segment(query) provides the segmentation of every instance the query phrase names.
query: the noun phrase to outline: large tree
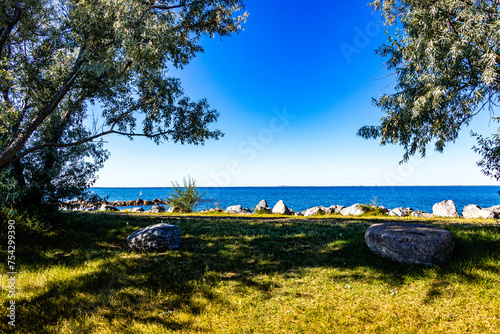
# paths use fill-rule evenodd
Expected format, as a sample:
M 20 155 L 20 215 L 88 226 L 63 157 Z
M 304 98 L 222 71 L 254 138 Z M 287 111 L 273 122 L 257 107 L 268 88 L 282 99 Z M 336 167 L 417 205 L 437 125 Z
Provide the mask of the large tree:
M 9 175 L 8 181 L 26 182 L 34 167 L 40 173 L 47 169 L 48 179 L 59 178 L 48 171 L 58 174 L 60 179 L 78 176 L 78 172 L 69 172 L 67 164 L 78 163 L 90 172 L 96 170 L 87 162 L 94 158 L 96 168 L 101 164 L 105 156 L 99 141 L 105 135 L 145 136 L 157 143 L 169 141 L 202 145 L 206 139 L 218 139 L 223 133 L 208 128 L 218 117 L 217 111 L 210 108 L 206 100 L 193 102 L 185 95 L 178 78 L 168 75 L 169 68 L 183 68 L 197 53 L 204 51 L 199 42 L 202 36 L 224 36 L 239 32 L 247 14 L 243 12 L 243 0 L 29 0 L 5 0 L 0 4 L 0 176 Z M 90 128 L 84 126 L 90 104 L 97 104 L 102 112 L 95 118 L 101 122 Z
M 416 152 L 424 156 L 428 145 L 434 143 L 436 151 L 443 151 L 446 143 L 455 141 L 463 125 L 467 125 L 474 116 L 483 110 L 493 112 L 499 101 L 500 85 L 500 1 L 484 0 L 377 0 L 370 5 L 381 11 L 389 30 L 388 41 L 377 50 L 379 54 L 388 58 L 386 64 L 395 76 L 396 85 L 395 93 L 383 95 L 373 103 L 385 113 L 379 126 L 366 126 L 360 129 L 358 134 L 366 138 L 379 138 L 381 144 L 401 144 L 405 150 L 403 161 L 407 161 Z M 500 143 L 497 132 L 489 140 L 479 136 L 478 146 L 474 149 L 481 154 L 483 159 L 480 163 L 485 173 L 499 178 Z

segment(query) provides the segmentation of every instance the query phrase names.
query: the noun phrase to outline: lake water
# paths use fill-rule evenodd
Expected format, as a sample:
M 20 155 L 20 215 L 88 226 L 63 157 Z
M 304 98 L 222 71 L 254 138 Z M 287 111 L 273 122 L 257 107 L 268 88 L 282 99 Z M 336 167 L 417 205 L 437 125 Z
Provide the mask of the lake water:
M 200 191 L 206 193 L 202 201 L 195 207 L 195 211 L 213 208 L 217 205 L 224 209 L 232 205 L 240 204 L 245 208 L 253 209 L 261 199 L 265 199 L 271 208 L 281 199 L 290 208 L 296 211 L 301 211 L 316 206 L 323 206 L 338 205 L 349 206 L 357 203 L 382 205 L 390 209 L 397 207 L 410 207 L 416 210 L 431 212 L 433 204 L 445 200 L 453 199 L 460 214 L 463 207 L 469 204 L 476 204 L 482 207 L 488 207 L 500 204 L 500 186 L 431 186 L 361 187 L 355 187 L 214 187 L 209 188 L 199 187 Z M 152 200 L 158 198 L 165 200 L 172 188 L 90 188 L 94 193 L 103 197 L 108 197 L 108 201 L 123 200 L 135 200 L 139 198 L 146 200 Z M 145 210 L 150 207 L 144 206 Z

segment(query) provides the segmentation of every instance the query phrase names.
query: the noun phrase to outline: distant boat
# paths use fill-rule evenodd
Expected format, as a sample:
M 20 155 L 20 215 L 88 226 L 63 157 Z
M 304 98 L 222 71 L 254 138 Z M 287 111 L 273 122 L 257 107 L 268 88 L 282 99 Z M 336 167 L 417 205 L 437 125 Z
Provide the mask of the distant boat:
M 142 196 L 142 191 L 140 191 L 140 196 Z

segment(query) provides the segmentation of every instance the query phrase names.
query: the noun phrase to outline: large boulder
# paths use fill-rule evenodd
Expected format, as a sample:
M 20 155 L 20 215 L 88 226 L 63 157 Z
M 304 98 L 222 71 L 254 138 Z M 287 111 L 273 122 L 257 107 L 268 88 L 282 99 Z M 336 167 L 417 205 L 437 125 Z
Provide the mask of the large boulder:
M 452 255 L 454 248 L 454 239 L 452 233 L 447 230 L 429 225 L 402 223 L 386 223 L 369 226 L 365 234 L 365 241 L 370 250 L 381 257 L 399 262 L 405 264 L 414 264 L 430 266 L 439 265 L 446 263 Z
M 326 213 L 326 208 L 325 208 L 321 206 L 317 206 L 306 210 L 305 211 L 303 215 L 305 216 L 322 215 Z
M 165 208 L 164 206 L 154 205 L 153 205 L 151 209 L 150 208 L 149 212 L 154 213 L 163 213 L 165 212 Z
M 354 204 L 354 205 L 344 208 L 340 211 L 341 214 L 345 216 L 351 215 L 355 216 L 364 214 L 365 212 L 364 206 L 361 204 Z
M 261 200 L 257 205 L 255 209 L 255 212 L 258 213 L 268 213 L 268 214 L 272 213 L 272 209 L 269 208 L 266 200 Z
M 164 223 L 159 223 L 161 224 L 151 225 L 131 233 L 127 239 L 127 244 L 131 249 L 139 251 L 162 251 L 179 248 L 181 243 L 181 238 L 180 229 L 178 226 Z
M 99 210 L 102 211 L 111 211 L 118 212 L 119 210 L 114 206 L 107 204 L 102 204 Z
M 462 214 L 464 218 L 495 218 L 497 217 L 497 213 L 490 209 L 482 208 L 477 205 L 473 204 L 464 207 Z
M 279 200 L 273 208 L 272 211 L 273 214 L 277 214 L 290 215 L 292 214 L 292 210 L 289 209 L 285 204 L 283 200 Z
M 251 210 L 244 208 L 243 209 L 241 205 L 235 205 L 228 207 L 225 211 L 226 213 L 235 214 L 251 214 L 252 212 Z
M 447 200 L 434 204 L 433 209 L 433 215 L 437 217 L 452 217 L 454 218 L 459 217 L 455 204 L 452 200 Z

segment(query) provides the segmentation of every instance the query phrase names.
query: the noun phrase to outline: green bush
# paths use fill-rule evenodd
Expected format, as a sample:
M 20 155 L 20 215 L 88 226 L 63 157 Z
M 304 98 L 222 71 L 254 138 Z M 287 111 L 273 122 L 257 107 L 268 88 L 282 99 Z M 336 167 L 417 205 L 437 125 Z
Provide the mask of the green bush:
M 362 215 L 371 216 L 377 216 L 386 215 L 386 211 L 379 207 L 371 204 L 364 204 L 366 205 L 362 205 L 362 206 L 365 211 L 366 212 Z
M 205 193 L 201 194 L 196 187 L 196 181 L 189 176 L 188 177 L 187 183 L 185 178 L 183 179 L 184 187 L 185 188 L 181 188 L 177 182 L 172 182 L 173 188 L 173 192 L 170 192 L 170 196 L 166 198 L 166 203 L 171 207 L 175 206 L 179 208 L 181 212 L 187 213 L 192 212 L 195 205 L 201 200 Z

